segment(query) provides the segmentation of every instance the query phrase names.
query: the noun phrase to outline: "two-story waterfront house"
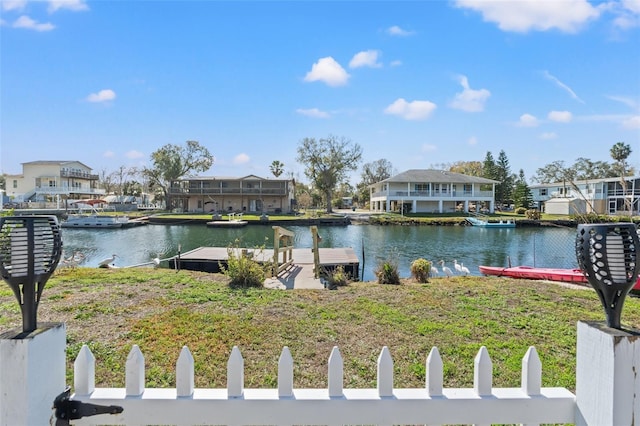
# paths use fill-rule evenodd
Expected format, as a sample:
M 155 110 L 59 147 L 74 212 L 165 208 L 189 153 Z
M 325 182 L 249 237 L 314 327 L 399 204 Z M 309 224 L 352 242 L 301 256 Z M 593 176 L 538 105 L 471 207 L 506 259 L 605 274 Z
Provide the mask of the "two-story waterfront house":
M 561 182 L 544 184 L 530 185 L 533 200 L 537 208 L 548 213 L 557 214 L 595 213 L 612 215 L 621 214 L 640 214 L 640 177 L 630 177 L 625 177 L 626 189 L 624 188 L 620 177 L 586 180 L 571 182 Z
M 70 200 L 96 198 L 105 194 L 104 189 L 98 189 L 98 175 L 92 173 L 92 169 L 79 161 L 34 161 L 22 163 L 23 172 L 19 175 L 5 175 L 6 193 L 14 202 L 22 203 L 32 201 L 36 202 L 66 199 Z
M 499 181 L 440 170 L 432 170 L 412 169 L 404 172 L 374 184 L 370 186 L 370 208 L 372 212 L 393 212 L 438 213 L 461 211 L 467 212 L 470 210 L 479 211 L 482 205 L 492 214 L 495 209 L 495 186 Z
M 185 211 L 195 212 L 244 213 L 287 213 L 291 211 L 294 198 L 294 188 L 293 181 L 286 179 L 267 179 L 252 175 L 241 177 L 197 177 L 185 178 L 175 182 L 170 189 L 173 205 Z

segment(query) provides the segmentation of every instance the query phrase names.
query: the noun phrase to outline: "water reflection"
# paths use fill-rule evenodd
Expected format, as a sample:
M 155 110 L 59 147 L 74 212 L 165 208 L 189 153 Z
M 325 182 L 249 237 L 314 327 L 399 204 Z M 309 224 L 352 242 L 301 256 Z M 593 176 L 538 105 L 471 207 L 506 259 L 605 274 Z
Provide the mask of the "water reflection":
M 563 268 L 576 268 L 574 249 L 575 228 L 543 228 L 490 229 L 454 226 L 386 226 L 352 225 L 347 227 L 320 227 L 319 232 L 322 237 L 321 247 L 352 247 L 364 265 L 364 280 L 374 280 L 374 268 L 379 260 L 393 257 L 397 259 L 402 277 L 409 276 L 410 262 L 421 257 L 434 261 L 442 259 L 452 268 L 454 259 L 468 267 L 473 275 L 479 275 L 478 265 L 507 266 L 510 259 L 512 265 L 522 265 Z M 99 261 L 114 254 L 119 255 L 115 265 L 124 266 L 148 262 L 157 257 L 163 259 L 176 255 L 179 249 L 184 252 L 203 246 L 227 246 L 237 239 L 246 247 L 263 246 L 273 248 L 273 231 L 271 226 L 250 226 L 234 229 L 208 228 L 204 225 L 148 225 L 126 229 L 99 230 L 77 229 L 64 229 L 62 234 L 66 257 L 77 251 L 85 255 L 82 266 L 96 267 Z M 305 248 L 313 246 L 309 227 L 287 227 L 295 232 L 294 247 Z

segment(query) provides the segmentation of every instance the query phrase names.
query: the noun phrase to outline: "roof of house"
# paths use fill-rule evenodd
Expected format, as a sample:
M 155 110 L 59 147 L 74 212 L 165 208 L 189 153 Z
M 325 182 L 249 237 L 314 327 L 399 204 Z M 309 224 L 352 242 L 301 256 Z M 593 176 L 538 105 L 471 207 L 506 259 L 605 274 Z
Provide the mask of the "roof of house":
M 579 180 L 573 181 L 577 185 L 590 184 L 601 183 L 616 182 L 620 182 L 621 178 L 619 177 L 613 177 L 609 178 L 604 178 L 584 180 Z M 572 181 L 568 180 L 564 182 L 556 182 L 533 184 L 529 185 L 529 189 L 538 188 L 544 188 L 570 186 Z M 640 176 L 626 176 L 625 179 L 627 181 L 639 180 Z
M 391 177 L 380 182 L 399 182 L 404 183 L 408 182 L 443 183 L 467 183 L 471 184 L 475 183 L 484 184 L 488 184 L 499 183 L 499 181 L 485 178 L 466 175 L 458 173 L 441 170 L 427 169 L 411 169 Z
M 60 166 L 71 163 L 77 163 L 87 168 L 88 169 L 92 170 L 91 167 L 90 167 L 79 161 L 75 160 L 66 160 L 62 161 L 52 160 L 40 160 L 38 161 L 34 161 L 22 163 L 23 167 L 25 165 L 60 165 Z
M 242 180 L 256 180 L 271 181 L 275 180 L 284 181 L 291 180 L 289 179 L 267 178 L 263 178 L 252 174 L 245 176 L 241 177 L 233 176 L 204 176 L 188 177 L 184 177 L 178 180 L 184 181 L 211 180 L 221 181 Z

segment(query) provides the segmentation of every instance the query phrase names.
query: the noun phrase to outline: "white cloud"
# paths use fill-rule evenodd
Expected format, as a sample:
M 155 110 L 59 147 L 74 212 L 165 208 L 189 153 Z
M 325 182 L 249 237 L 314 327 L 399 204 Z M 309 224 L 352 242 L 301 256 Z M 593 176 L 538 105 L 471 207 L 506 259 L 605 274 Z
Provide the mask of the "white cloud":
M 374 68 L 382 67 L 382 64 L 378 62 L 378 57 L 380 54 L 380 52 L 376 50 L 368 50 L 366 51 L 362 51 L 354 55 L 349 64 L 349 68 L 369 67 Z
M 456 7 L 471 9 L 480 13 L 485 21 L 496 23 L 501 30 L 525 33 L 529 31 L 544 31 L 556 29 L 568 33 L 574 33 L 581 29 L 588 21 L 598 18 L 601 12 L 599 8 L 593 6 L 588 0 L 541 1 L 537 0 L 497 1 L 455 0 Z
M 553 132 L 544 132 L 546 133 L 542 133 L 539 137 L 544 140 L 550 140 L 555 139 L 557 138 L 557 134 Z
M 518 122 L 518 126 L 523 127 L 534 127 L 538 126 L 538 119 L 534 116 L 530 114 L 526 113 L 522 115 L 521 115 Z
M 437 150 L 437 146 L 436 146 L 432 144 L 425 144 L 427 143 L 423 144 L 421 148 L 422 152 L 432 152 Z
M 84 0 L 49 0 L 48 12 L 53 13 L 61 9 L 65 9 L 73 11 L 85 11 L 90 9 Z
M 22 10 L 24 9 L 27 3 L 27 0 L 2 0 L 1 2 L 0 0 L 1 9 L 5 11 Z
M 638 116 L 633 116 L 623 121 L 623 127 L 627 128 L 628 129 L 640 129 L 640 115 L 636 115 Z
M 101 90 L 97 93 L 93 93 L 89 95 L 86 99 L 87 101 L 92 102 L 105 102 L 113 100 L 117 97 L 114 91 L 110 89 L 104 89 L 102 90 Z
M 584 104 L 585 102 L 580 98 L 577 95 L 571 88 L 562 82 L 557 78 L 549 73 L 546 69 L 543 73 L 544 77 L 552 81 L 558 86 L 567 92 L 574 99 Z
M 103 153 L 103 157 L 107 158 L 111 158 L 115 157 L 115 153 L 112 151 L 110 150 L 108 150 Z
M 409 36 L 414 34 L 414 32 L 412 31 L 405 30 L 400 27 L 396 25 L 389 27 L 386 31 L 389 35 L 396 36 Z
M 606 97 L 617 102 L 623 103 L 625 105 L 635 110 L 640 110 L 640 105 L 638 101 L 632 98 L 630 98 L 622 96 L 608 96 Z
M 391 62 L 390 61 L 390 66 L 394 67 L 403 65 L 401 60 L 395 60 Z
M 145 157 L 145 154 L 139 151 L 135 150 L 131 150 L 127 152 L 126 151 L 125 157 L 129 159 L 140 159 Z
M 298 114 L 313 118 L 330 118 L 330 114 L 328 112 L 322 111 L 317 108 L 305 109 L 300 109 L 300 108 L 296 110 Z
M 467 77 L 465 76 L 459 76 L 459 82 L 462 86 L 464 90 L 456 94 L 455 99 L 448 104 L 453 108 L 469 112 L 479 112 L 484 110 L 484 104 L 491 95 L 490 91 L 486 89 L 475 90 L 470 88 Z
M 241 153 L 241 154 L 236 155 L 233 160 L 233 164 L 235 165 L 239 165 L 248 163 L 250 161 L 250 157 L 246 154 L 245 153 Z
M 616 16 L 613 22 L 616 27 L 625 30 L 635 27 L 640 26 L 640 0 L 623 0 L 619 3 L 607 3 L 606 6 L 612 6 L 609 8 Z
M 468 139 L 468 144 L 472 146 L 478 145 L 477 144 L 478 142 L 477 137 L 473 136 Z
M 350 76 L 338 62 L 331 57 L 325 57 L 318 60 L 318 62 L 314 63 L 311 70 L 305 76 L 304 81 L 310 82 L 321 81 L 328 85 L 333 87 L 338 86 L 345 85 L 350 77 Z
M 557 122 L 566 123 L 571 122 L 573 117 L 571 112 L 567 111 L 550 111 L 547 118 L 552 121 Z
M 396 115 L 408 120 L 424 120 L 428 118 L 437 107 L 436 104 L 429 101 L 417 101 L 407 102 L 404 98 L 399 98 L 390 105 L 384 110 L 384 114 Z
M 53 30 L 56 27 L 50 23 L 39 23 L 36 21 L 25 15 L 21 15 L 13 24 L 13 28 L 20 28 L 29 29 L 41 32 Z

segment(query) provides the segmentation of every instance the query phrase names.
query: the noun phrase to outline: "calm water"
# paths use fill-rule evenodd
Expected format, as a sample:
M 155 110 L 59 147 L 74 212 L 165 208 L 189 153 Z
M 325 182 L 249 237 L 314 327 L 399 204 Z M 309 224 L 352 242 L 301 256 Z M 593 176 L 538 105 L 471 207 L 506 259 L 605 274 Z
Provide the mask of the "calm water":
M 320 227 L 319 232 L 322 237 L 321 247 L 353 247 L 362 265 L 364 259 L 364 280 L 373 280 L 376 264 L 381 259 L 396 257 L 402 277 L 408 277 L 410 262 L 421 257 L 434 261 L 443 259 L 452 270 L 454 259 L 468 267 L 473 275 L 480 275 L 477 265 L 506 266 L 510 258 L 512 265 L 526 265 L 543 267 L 576 268 L 574 249 L 575 229 L 559 228 L 546 228 L 487 229 L 455 226 L 386 226 L 353 225 L 346 227 Z M 180 249 L 183 253 L 201 246 L 227 246 L 238 238 L 241 242 L 241 246 L 252 247 L 263 245 L 268 248 L 273 248 L 273 232 L 270 226 L 249 226 L 237 229 L 208 228 L 203 225 L 149 225 L 125 229 L 97 230 L 63 229 L 62 235 L 66 257 L 76 252 L 83 253 L 85 257 L 80 266 L 94 267 L 105 258 L 117 253 L 116 266 L 127 266 L 148 262 L 157 257 L 164 259 L 176 255 Z M 294 247 L 299 248 L 311 248 L 312 236 L 308 227 L 286 227 L 295 232 Z

